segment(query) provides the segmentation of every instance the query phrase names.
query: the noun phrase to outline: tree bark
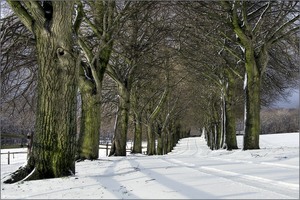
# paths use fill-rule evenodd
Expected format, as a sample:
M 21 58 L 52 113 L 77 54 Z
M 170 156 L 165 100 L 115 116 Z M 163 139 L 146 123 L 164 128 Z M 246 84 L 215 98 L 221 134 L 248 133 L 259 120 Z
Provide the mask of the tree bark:
M 295 25 L 295 22 L 299 20 L 300 16 L 298 13 L 294 15 L 292 9 L 287 12 L 282 12 L 282 3 L 274 4 L 275 7 L 269 2 L 263 6 L 266 6 L 262 12 L 257 9 L 256 13 L 260 13 L 256 20 L 253 18 L 249 19 L 249 11 L 247 2 L 237 2 L 229 3 L 229 1 L 222 1 L 223 4 L 231 16 L 230 18 L 233 30 L 238 37 L 244 53 L 246 74 L 245 79 L 245 117 L 244 150 L 251 149 L 259 149 L 259 135 L 261 131 L 260 124 L 260 106 L 261 96 L 260 98 L 261 88 L 262 76 L 266 70 L 269 59 L 268 52 L 272 45 L 286 37 L 298 31 L 300 27 Z M 268 17 L 274 22 L 274 25 L 270 27 L 264 27 L 265 21 Z M 278 9 L 280 11 L 275 20 L 270 11 Z M 290 9 L 296 5 L 290 5 Z
M 154 129 L 153 125 L 154 126 L 153 122 L 149 122 L 151 123 L 148 123 L 147 136 L 147 155 L 155 155 L 156 153 L 156 149 L 155 138 L 156 140 L 155 134 L 153 130 L 154 130 Z
M 163 135 L 164 133 L 164 136 L 165 140 L 164 138 L 163 150 L 165 154 L 169 153 L 168 147 L 169 139 L 169 135 L 168 137 L 169 132 L 168 132 L 167 128 L 165 129 Z
M 162 135 L 159 135 L 157 138 L 157 155 L 163 155 L 164 154 L 163 151 L 163 147 L 164 139 Z
M 80 127 L 79 143 L 77 155 L 77 159 L 81 160 L 88 159 L 92 160 L 94 159 L 98 159 L 99 155 L 99 142 L 101 123 L 101 105 L 102 83 L 112 51 L 113 43 L 112 35 L 114 31 L 112 28 L 117 21 L 113 20 L 115 9 L 115 2 L 113 1 L 108 2 L 102 1 L 90 1 L 91 11 L 93 18 L 93 23 L 85 16 L 87 15 L 84 10 L 84 6 L 79 2 L 77 8 L 77 16 L 74 24 L 74 28 L 77 34 L 81 23 L 83 21 L 87 22 L 89 28 L 93 33 L 96 36 L 91 44 L 88 38 L 77 36 L 78 42 L 86 59 L 86 63 L 82 63 L 79 82 L 79 87 L 82 99 L 82 109 Z
M 168 97 L 169 90 L 168 86 L 167 86 L 164 91 L 158 104 L 149 117 L 148 122 L 147 140 L 147 154 L 150 155 L 155 155 L 156 153 L 156 145 L 155 143 L 156 135 L 153 130 L 154 130 L 154 122 L 160 112 L 161 112 L 163 105 L 166 101 Z
M 234 96 L 235 82 L 234 78 L 232 75 L 229 71 L 226 71 L 226 75 L 228 79 L 227 81 L 227 85 L 225 99 L 225 142 L 227 150 L 229 150 L 238 149 L 236 137 L 236 120 L 234 108 Z
M 88 160 L 98 159 L 99 155 L 99 141 L 100 137 L 101 117 L 101 96 L 95 92 L 95 86 L 87 83 L 83 83 L 84 80 L 80 80 L 79 82 L 80 94 L 81 92 L 82 105 L 80 125 L 80 132 L 78 141 L 78 145 L 77 160 L 90 159 Z
M 75 173 L 76 122 L 76 104 L 77 80 L 76 57 L 73 52 L 72 21 L 73 7 L 74 1 L 62 1 L 60 2 L 52 2 L 53 9 L 53 13 L 51 17 L 44 19 L 40 19 L 33 23 L 32 21 L 32 30 L 35 35 L 38 61 L 38 91 L 36 121 L 35 136 L 33 142 L 32 154 L 30 156 L 27 165 L 14 173 L 11 178 L 4 182 L 11 183 L 21 180 L 31 180 L 66 176 Z M 31 14 L 34 15 L 44 10 L 37 9 Z
M 171 152 L 173 150 L 172 141 L 172 134 L 170 133 L 168 134 L 167 147 L 167 152 Z
M 260 90 L 261 86 L 260 81 L 261 83 L 260 77 L 259 77 L 248 72 L 247 73 L 247 85 L 245 89 L 246 102 L 245 107 L 245 124 L 244 139 L 243 148 L 244 150 L 253 149 L 260 149 L 259 145 L 260 123 Z
M 138 114 L 134 114 L 134 119 L 135 117 L 134 124 L 134 141 L 132 153 L 142 153 L 142 126 L 141 119 L 142 121 L 140 113 L 136 113 Z
M 138 110 L 138 107 L 139 97 L 137 94 L 137 89 L 136 90 L 133 90 L 131 95 L 132 99 L 131 103 L 132 103 L 131 107 L 133 115 L 134 120 L 134 137 L 133 148 L 131 153 L 142 153 L 142 111 Z M 139 83 L 136 84 L 138 85 L 136 88 L 138 88 L 139 85 Z
M 157 130 L 158 128 L 157 133 L 157 155 L 162 155 L 164 154 L 163 149 L 164 141 L 164 137 L 162 127 L 159 125 L 157 125 Z
M 244 135 L 243 150 L 254 149 L 259 149 L 259 145 L 260 123 L 260 104 L 261 94 L 260 96 L 261 90 L 261 71 L 262 69 L 258 63 L 256 59 L 254 48 L 252 44 L 245 40 L 245 68 L 246 70 L 245 81 L 245 126 Z M 267 56 L 266 56 L 263 63 L 266 65 L 267 61 Z
M 119 97 L 120 95 L 119 102 L 119 107 L 115 133 L 113 143 L 114 148 L 112 148 L 110 152 L 110 156 L 114 155 L 115 156 L 126 156 L 126 146 L 127 138 L 128 124 L 130 105 L 130 94 L 127 89 L 124 86 L 118 85 Z
M 173 145 L 173 139 L 172 135 L 173 129 L 172 131 L 173 127 L 173 122 L 170 122 L 170 124 L 167 129 L 167 139 L 166 144 L 167 142 L 166 152 L 171 152 L 173 148 L 172 143 Z

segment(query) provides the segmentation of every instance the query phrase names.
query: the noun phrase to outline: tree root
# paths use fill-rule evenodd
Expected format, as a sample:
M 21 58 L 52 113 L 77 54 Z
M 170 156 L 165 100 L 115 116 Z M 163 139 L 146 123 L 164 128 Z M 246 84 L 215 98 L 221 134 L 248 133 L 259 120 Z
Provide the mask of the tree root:
M 10 184 L 15 183 L 21 181 L 26 181 L 43 179 L 52 178 L 56 178 L 66 176 L 74 176 L 74 172 L 70 169 L 63 175 L 56 177 L 52 175 L 46 174 L 41 173 L 40 171 L 33 167 L 30 167 L 29 165 L 25 165 L 27 166 L 21 167 L 10 175 L 10 178 L 9 178 L 2 183 Z
M 4 181 L 4 183 L 11 184 L 19 181 L 24 180 L 26 179 L 27 181 L 28 176 L 33 172 L 34 168 L 29 166 L 30 165 L 26 165 L 26 166 L 21 167 L 10 175 L 10 179 L 9 177 L 8 179 Z

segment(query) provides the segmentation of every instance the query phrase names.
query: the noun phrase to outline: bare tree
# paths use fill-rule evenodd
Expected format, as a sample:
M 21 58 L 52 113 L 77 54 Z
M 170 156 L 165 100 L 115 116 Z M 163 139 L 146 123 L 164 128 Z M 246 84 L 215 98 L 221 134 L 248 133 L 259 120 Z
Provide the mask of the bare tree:
M 66 1 L 62 2 L 56 1 L 51 2 L 47 1 L 42 2 L 36 1 L 7 1 L 12 9 L 29 31 L 33 33 L 35 38 L 38 64 L 38 83 L 36 121 L 35 135 L 33 145 L 33 150 L 25 167 L 22 167 L 13 174 L 11 178 L 4 182 L 11 183 L 21 180 L 27 180 L 48 178 L 64 176 L 75 173 L 75 164 L 74 160 L 75 156 L 76 130 L 76 100 L 77 82 L 76 57 L 73 51 L 73 44 L 74 46 L 72 27 L 72 20 L 74 1 Z
M 150 61 L 145 61 L 146 54 L 153 54 L 158 44 L 163 40 L 167 30 L 166 26 L 162 23 L 164 20 L 161 6 L 152 2 L 133 2 L 129 9 L 131 13 L 120 32 L 120 36 L 114 47 L 114 52 L 112 62 L 107 71 L 111 78 L 116 81 L 119 97 L 118 115 L 117 120 L 113 144 L 110 155 L 121 156 L 126 156 L 126 144 L 130 109 L 131 91 L 137 75 L 137 70 L 145 65 L 145 63 Z
M 1 52 L 0 68 L 1 70 L 1 99 L 0 103 L 1 111 L 1 121 L 5 121 L 5 123 L 1 123 L 1 132 L 11 134 L 23 134 L 24 136 L 34 130 L 34 122 L 36 101 L 35 100 L 36 96 L 37 62 L 35 52 L 35 42 L 33 36 L 19 20 L 15 15 L 6 10 L 6 15 L 0 20 L 1 24 L 0 40 Z M 0 6 L 5 7 L 5 4 Z
M 245 131 L 243 149 L 259 149 L 260 117 L 261 89 L 262 78 L 267 68 L 270 58 L 270 51 L 273 45 L 282 40 L 296 33 L 299 29 L 299 14 L 298 3 L 297 1 L 293 2 L 250 2 L 246 1 L 238 2 L 234 2 L 224 1 L 223 4 L 227 11 L 228 17 L 228 23 L 232 26 L 232 30 L 236 33 L 240 41 L 240 46 L 244 53 L 245 81 L 245 93 L 246 97 L 245 110 Z

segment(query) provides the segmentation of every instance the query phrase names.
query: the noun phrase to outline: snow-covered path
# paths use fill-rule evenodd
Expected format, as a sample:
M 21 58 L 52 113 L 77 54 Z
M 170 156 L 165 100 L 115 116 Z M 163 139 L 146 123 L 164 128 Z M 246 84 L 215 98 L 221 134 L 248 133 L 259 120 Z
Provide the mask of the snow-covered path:
M 88 199 L 113 198 L 118 199 L 125 198 L 152 199 L 161 198 L 173 199 L 177 198 L 182 199 L 213 199 L 226 198 L 230 199 L 255 198 L 261 199 L 268 198 L 272 199 L 299 198 L 299 133 L 283 135 L 287 141 L 287 136 L 295 138 L 285 144 L 280 135 L 273 135 L 278 139 L 261 139 L 261 150 L 243 151 L 239 150 L 231 151 L 220 150 L 212 151 L 207 148 L 204 138 L 198 137 L 181 139 L 174 150 L 167 155 L 159 156 L 130 155 L 126 157 L 107 157 L 94 161 L 81 162 L 76 164 L 76 175 L 72 177 L 25 182 L 9 185 L 1 184 L 1 198 L 39 198 L 53 198 L 58 199 L 67 198 Z M 1 171 L 1 182 L 4 174 Z

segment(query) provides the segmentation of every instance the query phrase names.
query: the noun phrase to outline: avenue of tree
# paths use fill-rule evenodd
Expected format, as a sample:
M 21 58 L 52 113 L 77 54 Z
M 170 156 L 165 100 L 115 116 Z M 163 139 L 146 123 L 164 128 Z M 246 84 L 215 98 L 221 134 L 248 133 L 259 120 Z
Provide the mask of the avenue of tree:
M 15 115 L 30 121 L 32 133 L 33 144 L 27 165 L 17 170 L 5 183 L 13 183 L 19 181 L 67 176 L 75 173 L 75 162 L 87 159 L 91 160 L 98 159 L 100 137 L 105 127 L 110 126 L 113 133 L 112 147 L 109 156 L 126 156 L 126 143 L 130 135 L 134 142 L 132 153 L 142 153 L 142 140 L 147 139 L 147 155 L 161 155 L 170 152 L 179 139 L 190 135 L 192 130 L 205 134 L 208 146 L 212 149 L 224 148 L 228 150 L 237 149 L 236 132 L 237 120 L 244 119 L 244 137 L 243 150 L 259 149 L 259 136 L 261 132 L 261 107 L 266 106 L 286 95 L 286 89 L 299 84 L 299 24 L 299 1 L 220 1 L 216 2 L 202 1 L 189 2 L 171 1 L 90 1 L 86 0 L 68 1 L 22 1 L 8 0 L 0 5 L 7 8 L 6 14 L 1 20 L 1 108 L 6 115 Z

